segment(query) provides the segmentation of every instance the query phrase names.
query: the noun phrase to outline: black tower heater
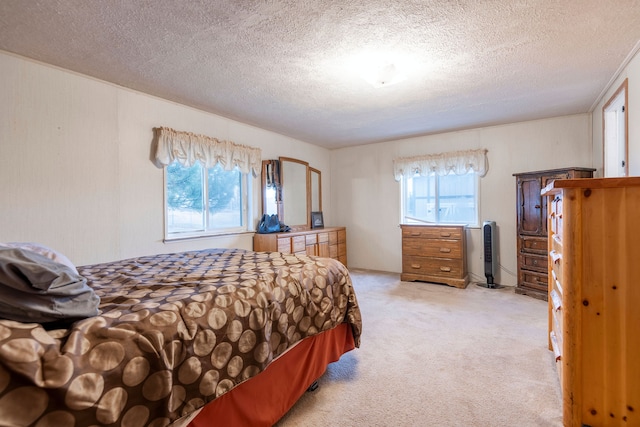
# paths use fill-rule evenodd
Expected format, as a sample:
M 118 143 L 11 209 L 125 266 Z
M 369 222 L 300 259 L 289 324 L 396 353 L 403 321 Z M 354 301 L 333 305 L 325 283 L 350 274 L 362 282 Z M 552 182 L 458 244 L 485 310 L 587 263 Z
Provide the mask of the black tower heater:
M 499 286 L 495 284 L 495 276 L 497 275 L 498 265 L 497 252 L 496 225 L 495 221 L 485 221 L 483 224 L 483 238 L 484 260 L 484 273 L 488 283 L 479 285 L 489 288 L 495 288 Z

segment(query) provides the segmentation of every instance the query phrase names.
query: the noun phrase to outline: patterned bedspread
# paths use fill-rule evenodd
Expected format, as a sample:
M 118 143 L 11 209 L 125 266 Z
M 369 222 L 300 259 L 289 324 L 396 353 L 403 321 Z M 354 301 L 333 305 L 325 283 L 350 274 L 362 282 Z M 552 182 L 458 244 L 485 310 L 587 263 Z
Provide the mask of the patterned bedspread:
M 39 324 L 0 320 L 0 425 L 75 426 L 106 425 L 129 426 L 164 426 L 190 413 L 265 369 L 270 362 L 297 341 L 345 322 L 350 323 L 358 346 L 361 327 L 360 311 L 347 269 L 332 259 L 238 250 L 215 249 L 144 257 L 77 268 L 101 299 L 99 315 L 76 322 L 67 329 L 44 330 Z

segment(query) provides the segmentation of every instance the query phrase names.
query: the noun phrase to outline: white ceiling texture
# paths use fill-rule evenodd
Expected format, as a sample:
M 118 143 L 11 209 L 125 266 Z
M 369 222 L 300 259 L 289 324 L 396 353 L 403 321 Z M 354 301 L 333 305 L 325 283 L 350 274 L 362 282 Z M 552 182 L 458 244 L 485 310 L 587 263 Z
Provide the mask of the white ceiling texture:
M 0 0 L 0 49 L 250 124 L 318 145 L 334 148 L 506 123 L 588 112 L 638 47 L 640 36 L 640 1 L 624 0 L 383 0 L 33 0 Z M 363 79 L 362 73 L 386 70 L 376 87 Z M 392 85 L 395 76 L 404 80 Z

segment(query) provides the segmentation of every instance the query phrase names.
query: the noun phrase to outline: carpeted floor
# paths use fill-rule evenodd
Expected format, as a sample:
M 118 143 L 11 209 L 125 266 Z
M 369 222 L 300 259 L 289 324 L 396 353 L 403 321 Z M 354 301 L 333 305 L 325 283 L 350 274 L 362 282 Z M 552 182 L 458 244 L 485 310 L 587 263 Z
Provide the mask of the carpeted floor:
M 315 392 L 307 392 L 276 426 L 280 427 L 301 426 L 448 426 L 517 427 L 561 426 L 561 401 L 559 385 L 552 354 L 547 348 L 547 302 L 515 294 L 513 288 L 487 289 L 472 283 L 465 289 L 418 282 L 400 282 L 398 274 L 352 270 L 352 278 L 363 314 L 363 331 L 361 348 L 353 350 L 331 365 L 319 380 L 320 387 Z

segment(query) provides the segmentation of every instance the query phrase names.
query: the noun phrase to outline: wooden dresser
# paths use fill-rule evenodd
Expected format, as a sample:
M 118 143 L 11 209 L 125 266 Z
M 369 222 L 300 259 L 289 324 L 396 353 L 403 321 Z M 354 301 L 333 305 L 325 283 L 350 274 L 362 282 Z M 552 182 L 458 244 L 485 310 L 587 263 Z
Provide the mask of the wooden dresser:
M 517 200 L 517 282 L 515 292 L 546 300 L 547 296 L 547 208 L 546 201 L 539 192 L 551 181 L 558 179 L 583 178 L 592 178 L 594 169 L 584 168 L 565 168 L 559 169 L 513 174 L 516 178 Z
M 542 191 L 548 201 L 549 301 L 549 348 L 554 351 L 562 390 L 564 426 L 640 426 L 640 284 L 638 270 L 640 259 L 640 177 L 567 180 L 555 181 Z
M 287 253 L 301 253 L 315 256 L 328 257 L 337 259 L 346 266 L 347 262 L 346 231 L 346 227 L 327 227 L 319 229 L 309 229 L 278 233 L 264 234 L 255 233 L 253 241 L 253 247 L 254 251 L 267 251 Z
M 441 283 L 465 289 L 468 283 L 468 277 L 466 267 L 465 226 L 460 226 L 403 225 L 402 226 L 402 268 L 401 281 L 421 281 Z

